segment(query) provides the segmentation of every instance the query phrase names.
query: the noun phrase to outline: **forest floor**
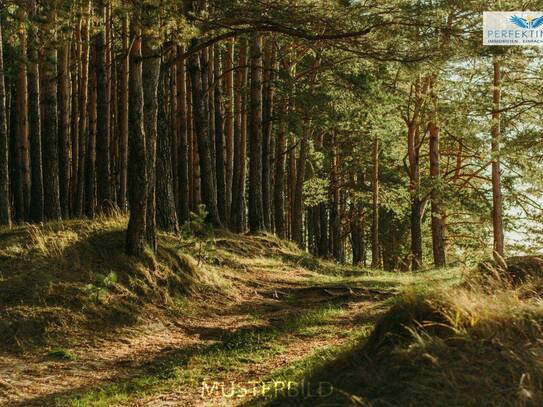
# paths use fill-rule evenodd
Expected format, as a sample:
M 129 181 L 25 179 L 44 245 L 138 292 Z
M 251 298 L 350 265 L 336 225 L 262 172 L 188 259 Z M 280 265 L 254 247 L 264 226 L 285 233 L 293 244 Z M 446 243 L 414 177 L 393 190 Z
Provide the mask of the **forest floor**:
M 41 228 L 23 227 L 0 234 L 0 329 L 7 334 L 0 339 L 4 349 L 0 352 L 0 406 L 185 406 L 328 405 L 367 405 L 359 381 L 369 374 L 376 383 L 389 375 L 368 366 L 359 350 L 361 344 L 373 345 L 375 354 L 381 354 L 381 344 L 388 340 L 379 326 L 394 330 L 387 321 L 396 307 L 429 321 L 435 313 L 406 293 L 426 293 L 430 287 L 447 290 L 459 282 L 461 273 L 459 269 L 433 270 L 417 273 L 390 273 L 337 265 L 312 258 L 289 244 L 270 236 L 236 236 L 224 233 L 213 237 L 185 238 L 161 235 L 158 254 L 139 264 L 122 255 L 123 219 L 77 222 L 49 225 Z M 431 351 L 425 348 L 421 361 L 400 359 L 398 365 L 414 363 L 427 370 Z M 419 402 L 395 404 L 382 395 L 373 396 L 374 405 L 423 405 Z M 403 328 L 412 322 L 401 311 L 397 325 Z M 363 373 L 343 362 L 346 357 L 368 371 Z M 534 380 L 533 374 L 524 381 Z M 336 383 L 339 376 L 346 380 Z

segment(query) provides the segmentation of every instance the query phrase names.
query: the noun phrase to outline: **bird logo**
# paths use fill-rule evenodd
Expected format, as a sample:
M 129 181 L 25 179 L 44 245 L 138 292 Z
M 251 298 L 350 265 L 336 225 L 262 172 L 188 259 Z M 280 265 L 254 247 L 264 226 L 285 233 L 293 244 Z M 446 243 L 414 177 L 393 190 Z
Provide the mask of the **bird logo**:
M 529 16 L 525 18 L 520 17 L 520 16 L 515 15 L 510 18 L 510 22 L 514 24 L 516 26 L 520 28 L 527 29 L 534 29 L 539 27 L 543 25 L 543 16 L 537 17 L 538 18 L 533 18 Z

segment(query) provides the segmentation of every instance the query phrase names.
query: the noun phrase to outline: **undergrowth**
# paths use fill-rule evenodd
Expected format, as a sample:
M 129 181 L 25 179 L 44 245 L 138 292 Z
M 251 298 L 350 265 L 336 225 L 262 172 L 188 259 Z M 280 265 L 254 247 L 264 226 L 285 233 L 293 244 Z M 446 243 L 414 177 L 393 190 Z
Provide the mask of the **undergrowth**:
M 435 286 L 431 288 L 413 285 L 391 301 L 391 308 L 377 323 L 367 339 L 321 356 L 317 363 L 310 361 L 298 374 L 299 383 L 331 383 L 333 390 L 332 395 L 303 397 L 290 395 L 286 392 L 247 403 L 247 405 L 271 405 L 276 406 L 299 405 L 418 406 L 536 406 L 543 404 L 543 305 L 537 286 L 541 286 L 542 269 L 532 267 L 522 281 L 513 280 L 508 274 L 508 266 L 504 263 L 503 269 L 490 271 L 484 279 L 469 273 L 464 283 L 446 287 Z
M 222 307 L 224 303 L 238 301 L 247 289 L 246 284 L 254 284 L 257 274 L 276 273 L 297 268 L 311 272 L 308 264 L 302 264 L 308 256 L 291 244 L 270 235 L 246 236 L 214 231 L 203 222 L 206 213 L 197 213 L 178 235 L 159 233 L 157 254 L 146 251 L 144 259 L 140 260 L 124 255 L 126 218 L 121 216 L 92 220 L 73 220 L 39 225 L 24 225 L 0 232 L 0 343 L 5 350 L 19 351 L 50 346 L 68 347 L 87 335 L 115 333 L 118 329 L 132 326 L 146 319 L 164 319 L 197 312 L 198 303 L 206 307 Z M 320 261 L 313 259 L 311 269 Z

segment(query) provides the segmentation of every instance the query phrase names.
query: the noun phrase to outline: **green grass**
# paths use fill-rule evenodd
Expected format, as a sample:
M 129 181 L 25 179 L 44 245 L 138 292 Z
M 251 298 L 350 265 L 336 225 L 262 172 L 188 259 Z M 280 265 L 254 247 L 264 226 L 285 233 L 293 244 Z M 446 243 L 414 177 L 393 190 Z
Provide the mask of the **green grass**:
M 367 339 L 363 335 L 347 345 L 317 352 L 300 362 L 272 374 L 271 379 L 295 381 L 300 384 L 329 382 L 335 391 L 328 397 L 313 396 L 308 399 L 283 392 L 248 402 L 246 406 L 348 405 L 403 406 L 476 406 L 481 405 L 504 406 L 534 406 L 543 404 L 543 346 L 541 340 L 543 333 L 543 304 L 530 288 L 531 295 L 527 296 L 528 287 L 521 287 L 515 290 L 495 284 L 489 294 L 486 286 L 428 288 L 418 285 L 413 285 L 392 301 L 390 310 L 379 320 Z
M 221 341 L 211 345 L 179 350 L 152 365 L 147 371 L 134 378 L 105 386 L 75 397 L 57 400 L 58 406 L 109 406 L 139 398 L 148 395 L 188 386 L 198 388 L 207 377 L 228 379 L 228 375 L 251 364 L 256 364 L 288 350 L 288 343 L 284 343 L 284 334 L 295 335 L 304 329 L 321 326 L 344 314 L 344 310 L 336 304 L 326 304 L 320 308 L 294 316 L 276 324 L 261 328 L 243 329 L 222 339 Z
M 197 299 L 206 306 L 214 306 L 218 299 L 224 302 L 238 299 L 245 287 L 245 281 L 256 281 L 258 272 L 283 273 L 291 267 L 281 260 L 277 253 L 284 251 L 297 253 L 295 247 L 272 236 L 245 237 L 225 233 L 217 237 L 181 237 L 168 234 L 158 234 L 158 254 L 147 253 L 144 260 L 136 260 L 124 255 L 126 217 L 101 218 L 91 221 L 77 220 L 49 223 L 41 226 L 24 225 L 0 232 L 0 316 L 1 346 L 13 351 L 20 351 L 68 345 L 71 337 L 110 332 L 142 322 L 147 315 L 195 315 L 198 311 Z M 205 242 L 205 252 L 212 253 L 202 257 L 202 246 Z
M 367 337 L 373 322 L 358 316 L 355 330 L 351 323 L 340 323 L 347 312 L 346 305 L 355 300 L 380 304 L 380 308 L 398 303 L 391 296 L 407 289 L 425 293 L 430 287 L 452 287 L 462 280 L 462 269 L 430 270 L 418 273 L 395 273 L 371 270 L 319 260 L 301 251 L 294 245 L 268 235 L 240 236 L 224 232 L 212 237 L 177 236 L 159 233 L 157 254 L 147 253 L 145 259 L 137 261 L 123 254 L 126 219 L 120 217 L 93 221 L 71 221 L 47 224 L 41 227 L 22 226 L 0 234 L 0 327 L 2 344 L 9 350 L 35 351 L 61 361 L 76 361 L 77 337 L 84 337 L 95 340 L 103 335 L 122 335 L 123 328 L 145 323 L 147 317 L 182 320 L 186 317 L 218 316 L 232 305 L 255 300 L 255 288 L 262 297 L 262 307 L 257 303 L 243 315 L 251 325 L 187 347 L 167 350 L 131 373 L 130 377 L 118 379 L 80 394 L 58 398 L 55 403 L 60 406 L 108 406 L 128 403 L 136 399 L 184 388 L 198 391 L 205 378 L 225 381 L 233 374 L 243 374 L 248 367 L 268 363 L 280 355 L 288 355 L 289 345 L 306 341 L 327 342 L 331 344 L 310 352 L 308 356 L 270 374 L 261 380 L 300 380 L 314 375 L 357 347 L 355 343 Z M 266 298 L 274 298 L 280 317 L 269 321 L 266 317 Z
M 49 357 L 55 359 L 60 360 L 71 361 L 75 361 L 78 359 L 77 355 L 76 355 L 69 350 L 62 348 L 52 348 L 47 354 Z

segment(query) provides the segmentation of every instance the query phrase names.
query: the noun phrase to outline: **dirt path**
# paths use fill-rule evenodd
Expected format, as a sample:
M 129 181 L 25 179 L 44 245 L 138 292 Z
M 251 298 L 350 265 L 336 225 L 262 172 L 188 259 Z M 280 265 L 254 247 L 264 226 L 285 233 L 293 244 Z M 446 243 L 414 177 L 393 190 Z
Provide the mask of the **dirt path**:
M 124 404 L 126 406 L 149 407 L 160 406 L 234 406 L 245 403 L 252 398 L 260 396 L 267 390 L 273 391 L 274 385 L 278 390 L 288 382 L 284 379 L 276 382 L 269 378 L 270 373 L 282 369 L 299 361 L 311 354 L 327 347 L 345 345 L 349 340 L 348 332 L 362 326 L 375 318 L 379 311 L 375 302 L 365 301 L 356 301 L 345 306 L 345 312 L 341 317 L 333 319 L 323 326 L 335 331 L 335 335 L 307 337 L 303 335 L 287 334 L 279 340 L 285 346 L 285 351 L 257 363 L 250 363 L 233 372 L 215 377 L 209 377 L 197 386 L 188 386 L 181 384 L 172 390 L 162 393 L 153 395 L 137 401 Z
M 348 339 L 348 333 L 367 322 L 376 312 L 376 307 L 390 292 L 368 290 L 360 287 L 324 286 L 309 286 L 306 281 L 297 280 L 293 282 L 276 281 L 256 290 L 253 296 L 214 313 L 207 313 L 168 323 L 157 321 L 125 331 L 121 337 L 104 339 L 96 343 L 82 343 L 73 350 L 78 359 L 71 361 L 59 361 L 43 355 L 16 356 L 0 354 L 0 405 L 8 407 L 53 406 L 59 398 L 92 392 L 111 383 L 127 383 L 156 371 L 157 367 L 175 360 L 183 366 L 182 371 L 199 371 L 204 377 L 169 379 L 166 389 L 155 383 L 146 388 L 137 400 L 127 397 L 111 398 L 111 403 L 129 406 L 185 406 L 232 405 L 245 400 L 235 397 L 227 397 L 220 391 L 205 390 L 202 386 L 203 381 L 223 383 L 234 382 L 241 384 L 262 380 L 271 372 L 296 362 L 320 347 L 344 344 Z M 298 315 L 303 319 L 304 314 L 321 308 L 329 303 L 341 310 L 327 319 L 316 321 L 319 331 L 314 334 L 303 332 L 304 325 L 298 323 L 291 333 L 292 317 Z M 251 360 L 253 349 L 232 350 L 226 345 L 224 352 L 220 346 L 225 338 L 236 339 L 239 332 L 241 338 L 272 334 L 273 350 L 267 351 L 260 342 L 254 347 L 259 360 Z M 212 349 L 207 359 L 198 359 L 207 349 Z M 236 365 L 220 367 L 234 360 Z M 212 373 L 210 377 L 205 377 L 207 371 Z M 213 366 L 205 367 L 206 362 Z

